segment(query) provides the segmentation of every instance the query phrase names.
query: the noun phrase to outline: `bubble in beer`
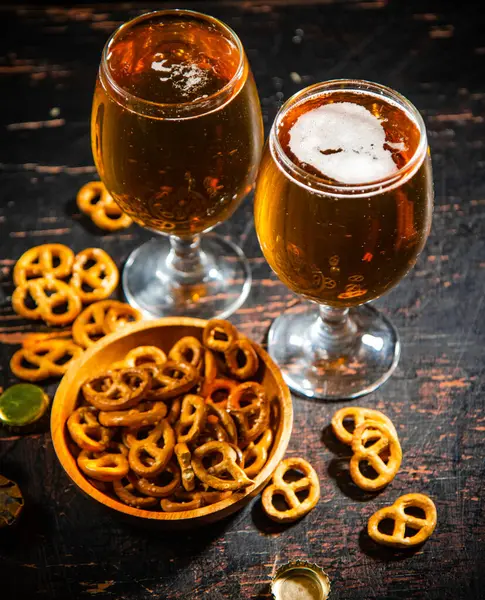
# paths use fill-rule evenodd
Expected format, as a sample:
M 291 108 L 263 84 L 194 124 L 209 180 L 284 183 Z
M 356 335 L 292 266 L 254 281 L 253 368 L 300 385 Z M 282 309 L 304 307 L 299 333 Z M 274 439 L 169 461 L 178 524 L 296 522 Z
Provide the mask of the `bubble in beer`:
M 398 168 L 393 159 L 391 148 L 402 149 L 400 143 L 388 143 L 382 122 L 365 107 L 351 102 L 336 102 L 320 106 L 301 115 L 290 130 L 289 148 L 300 162 L 311 166 L 324 176 L 345 184 L 364 184 L 384 178 L 396 172 Z

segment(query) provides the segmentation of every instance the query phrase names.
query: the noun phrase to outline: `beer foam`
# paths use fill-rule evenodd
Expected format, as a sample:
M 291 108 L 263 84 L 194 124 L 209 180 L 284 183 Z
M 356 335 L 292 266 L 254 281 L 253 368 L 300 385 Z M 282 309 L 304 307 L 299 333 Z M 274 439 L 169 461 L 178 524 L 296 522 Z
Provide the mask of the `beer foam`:
M 184 94 L 188 94 L 204 85 L 207 81 L 207 72 L 203 69 L 192 63 L 170 64 L 166 58 L 161 60 L 156 60 L 151 63 L 151 68 L 156 71 L 161 73 L 160 81 L 164 82 L 171 81 L 173 87 L 177 89 Z
M 364 184 L 387 177 L 398 170 L 389 148 L 393 145 L 386 142 L 384 129 L 381 121 L 363 106 L 348 102 L 336 102 L 329 104 L 325 104 L 301 115 L 290 130 L 289 148 L 300 162 L 311 166 L 327 177 L 344 184 Z

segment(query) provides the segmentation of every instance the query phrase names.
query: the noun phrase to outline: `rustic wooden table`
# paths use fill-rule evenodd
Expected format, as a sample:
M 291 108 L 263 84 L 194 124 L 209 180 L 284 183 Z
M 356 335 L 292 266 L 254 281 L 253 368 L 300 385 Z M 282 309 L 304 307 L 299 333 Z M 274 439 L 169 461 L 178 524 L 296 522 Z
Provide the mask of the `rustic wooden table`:
M 232 26 L 243 39 L 257 81 L 267 131 L 282 100 L 310 83 L 341 77 L 367 78 L 392 86 L 410 98 L 422 112 L 427 123 L 434 164 L 436 203 L 432 233 L 415 269 L 401 285 L 376 304 L 393 319 L 401 334 L 403 352 L 397 372 L 383 388 L 362 400 L 360 404 L 385 410 L 398 427 L 404 454 L 402 469 L 389 487 L 376 497 L 363 496 L 350 482 L 345 461 L 337 454 L 328 426 L 333 411 L 341 405 L 294 399 L 295 420 L 289 455 L 303 455 L 315 465 L 322 483 L 322 500 L 309 516 L 291 527 L 276 527 L 263 516 L 259 499 L 229 520 L 186 535 L 132 527 L 79 493 L 58 465 L 47 426 L 33 434 L 20 437 L 4 431 L 0 440 L 0 472 L 19 481 L 28 505 L 16 530 L 0 532 L 0 597 L 11 600 L 27 598 L 62 600 L 95 596 L 99 600 L 267 598 L 269 577 L 278 565 L 295 558 L 314 560 L 327 570 L 333 583 L 332 599 L 480 599 L 485 597 L 485 412 L 483 367 L 484 319 L 485 216 L 485 12 L 473 14 L 465 3 L 430 0 L 399 2 L 376 0 L 351 2 L 275 1 L 181 3 L 177 6 L 198 8 L 218 16 Z M 12 264 L 28 247 L 45 242 L 64 242 L 78 251 L 87 246 L 102 246 L 122 265 L 131 250 L 151 234 L 136 227 L 117 234 L 101 234 L 76 210 L 75 193 L 82 184 L 96 176 L 89 144 L 89 117 L 94 80 L 103 42 L 117 25 L 145 10 L 163 5 L 105 5 L 78 9 L 1 8 L 3 34 L 0 38 L 0 79 L 2 87 L 0 166 L 2 181 L 0 189 L 0 335 L 3 386 L 13 383 L 7 361 L 24 333 L 37 328 L 17 318 L 10 308 Z M 241 245 L 252 263 L 254 281 L 249 300 L 232 319 L 248 335 L 261 342 L 273 317 L 299 301 L 276 279 L 263 259 L 254 232 L 250 199 L 219 230 Z M 426 492 L 436 500 L 439 526 L 430 541 L 416 552 L 396 552 L 374 546 L 363 531 L 371 513 L 409 491 Z

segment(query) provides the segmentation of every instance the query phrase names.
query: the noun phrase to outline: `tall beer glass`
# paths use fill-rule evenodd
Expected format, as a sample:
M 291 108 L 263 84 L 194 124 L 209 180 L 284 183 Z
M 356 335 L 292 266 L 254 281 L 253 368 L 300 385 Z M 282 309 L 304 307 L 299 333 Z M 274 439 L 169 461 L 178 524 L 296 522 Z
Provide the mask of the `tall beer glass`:
M 286 102 L 277 115 L 262 160 L 255 196 L 255 223 L 262 250 L 272 269 L 289 288 L 313 303 L 285 313 L 275 320 L 269 334 L 269 352 L 282 369 L 287 382 L 293 390 L 312 398 L 354 398 L 374 390 L 388 378 L 397 365 L 400 349 L 398 335 L 391 323 L 376 310 L 363 304 L 379 297 L 396 285 L 413 266 L 426 241 L 431 225 L 433 194 L 431 166 L 424 123 L 417 109 L 403 96 L 381 85 L 359 80 L 336 80 L 312 86 L 298 93 Z
M 96 85 L 92 115 L 92 149 L 100 177 L 117 203 L 136 223 L 161 235 L 142 245 L 129 256 L 123 271 L 123 288 L 128 301 L 149 316 L 182 315 L 201 317 L 227 316 L 242 304 L 249 290 L 251 279 L 247 262 L 241 250 L 231 242 L 215 235 L 201 236 L 229 217 L 253 187 L 260 158 L 263 136 L 261 113 L 256 88 L 241 42 L 233 31 L 217 19 L 192 11 L 172 10 L 145 14 L 123 25 L 111 36 L 104 49 Z

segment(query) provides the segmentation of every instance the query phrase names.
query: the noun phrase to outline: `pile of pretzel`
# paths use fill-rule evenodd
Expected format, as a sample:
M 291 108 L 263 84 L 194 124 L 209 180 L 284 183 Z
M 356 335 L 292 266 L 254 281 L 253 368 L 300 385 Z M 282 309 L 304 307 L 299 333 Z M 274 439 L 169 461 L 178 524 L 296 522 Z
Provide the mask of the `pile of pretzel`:
M 109 255 L 101 248 L 87 248 L 75 255 L 71 249 L 62 244 L 45 244 L 31 248 L 20 257 L 13 270 L 13 279 L 16 286 L 12 296 L 12 305 L 16 313 L 28 319 L 44 321 L 48 325 L 64 326 L 73 323 L 71 330 L 31 334 L 26 336 L 20 349 L 13 356 L 10 363 L 11 370 L 18 378 L 30 381 L 39 381 L 51 377 L 58 377 L 64 374 L 72 360 L 81 355 L 82 351 L 104 335 L 114 331 L 128 322 L 141 320 L 141 313 L 127 304 L 107 299 L 117 287 L 119 279 L 118 269 Z M 89 305 L 84 310 L 82 305 Z
M 191 510 L 223 500 L 253 484 L 253 479 L 265 465 L 272 446 L 278 415 L 263 386 L 255 380 L 259 367 L 259 358 L 252 344 L 246 338 L 240 338 L 235 328 L 226 321 L 212 320 L 205 326 L 202 342 L 192 336 L 179 339 L 167 355 L 157 346 L 143 346 L 132 349 L 123 359 L 82 384 L 82 401 L 66 422 L 79 468 L 92 483 L 107 493 L 111 492 L 127 505 L 139 508 L 160 508 L 168 512 Z
M 334 433 L 341 442 L 351 447 L 353 454 L 350 459 L 349 472 L 354 483 L 363 490 L 373 492 L 381 490 L 393 480 L 401 465 L 402 452 L 397 432 L 391 420 L 380 411 L 359 407 L 345 407 L 335 413 L 331 422 Z M 368 534 L 376 543 L 399 548 L 405 548 L 419 545 L 428 539 L 436 527 L 437 517 L 436 507 L 431 499 L 423 494 L 413 493 L 399 497 L 392 506 L 384 507 L 371 516 L 368 523 Z M 386 520 L 394 521 L 392 532 L 383 531 L 380 526 Z M 408 529 L 415 531 L 411 535 L 407 534 Z M 415 515 L 417 509 L 420 516 Z

